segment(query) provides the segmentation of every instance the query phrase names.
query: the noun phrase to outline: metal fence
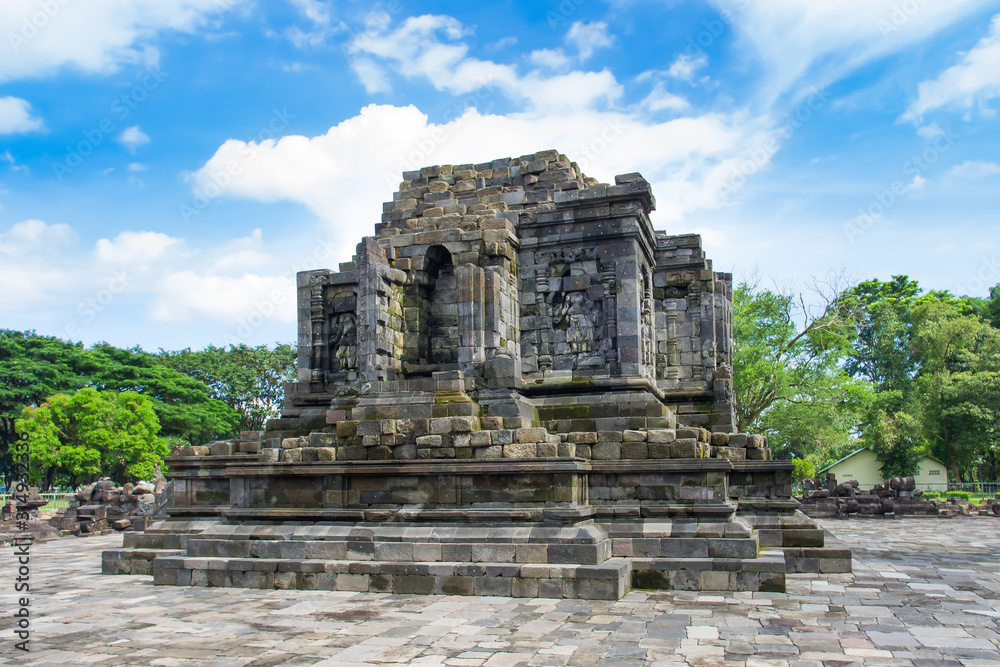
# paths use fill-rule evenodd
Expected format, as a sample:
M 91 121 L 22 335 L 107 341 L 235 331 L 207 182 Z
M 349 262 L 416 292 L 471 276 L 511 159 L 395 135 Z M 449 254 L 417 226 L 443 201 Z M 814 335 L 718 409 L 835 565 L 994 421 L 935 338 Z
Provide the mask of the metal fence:
M 68 507 L 69 503 L 68 495 L 72 497 L 72 494 L 62 493 L 40 493 L 39 497 L 49 500 L 48 504 L 41 508 L 43 510 Z M 4 493 L 0 495 L 0 507 L 13 498 L 10 493 Z
M 949 491 L 966 491 L 971 493 L 976 496 L 993 496 L 1000 493 L 1000 482 L 969 482 L 965 483 L 949 482 Z

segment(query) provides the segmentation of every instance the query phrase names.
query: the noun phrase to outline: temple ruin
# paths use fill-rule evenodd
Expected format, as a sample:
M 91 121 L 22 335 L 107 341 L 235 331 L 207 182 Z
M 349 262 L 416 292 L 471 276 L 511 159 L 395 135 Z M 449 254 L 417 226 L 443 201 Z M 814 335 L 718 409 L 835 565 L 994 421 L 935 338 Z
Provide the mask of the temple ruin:
M 648 216 L 656 204 L 647 181 L 637 173 L 619 175 L 612 186 L 586 177 L 566 156 L 550 150 L 481 164 L 433 166 L 406 173 L 370 237 L 363 238 L 351 263 L 298 274 L 298 382 L 288 385 L 282 414 L 261 433 L 243 433 L 240 439 L 175 450 L 169 463 L 174 495 L 165 517 L 126 537 L 124 548 L 104 553 L 105 573 L 152 573 L 157 584 L 323 589 L 403 593 L 618 598 L 631 588 L 783 591 L 788 571 L 850 571 L 850 551 L 824 545 L 824 535 L 791 498 L 791 462 L 772 461 L 765 437 L 734 432 L 732 374 L 732 276 L 714 271 L 697 235 L 671 235 L 654 229 Z

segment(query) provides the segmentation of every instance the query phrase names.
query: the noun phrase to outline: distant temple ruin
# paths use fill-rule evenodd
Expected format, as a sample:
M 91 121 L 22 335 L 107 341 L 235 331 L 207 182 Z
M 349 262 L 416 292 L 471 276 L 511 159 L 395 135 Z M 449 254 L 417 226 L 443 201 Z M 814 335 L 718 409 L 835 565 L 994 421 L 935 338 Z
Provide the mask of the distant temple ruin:
M 850 571 L 850 551 L 824 547 L 823 534 L 791 498 L 791 463 L 771 461 L 765 437 L 734 433 L 732 372 L 732 277 L 714 271 L 697 235 L 672 236 L 653 229 L 648 216 L 655 204 L 649 185 L 638 173 L 617 176 L 614 185 L 596 183 L 556 150 L 480 164 L 434 166 L 403 174 L 403 182 L 349 264 L 298 274 L 298 382 L 288 386 L 281 417 L 237 440 L 177 449 L 168 461 L 175 489 L 169 517 L 126 539 L 126 548 L 105 553 L 105 573 L 152 572 L 156 583 L 174 584 L 617 599 L 631 587 L 703 590 L 783 590 L 786 571 Z

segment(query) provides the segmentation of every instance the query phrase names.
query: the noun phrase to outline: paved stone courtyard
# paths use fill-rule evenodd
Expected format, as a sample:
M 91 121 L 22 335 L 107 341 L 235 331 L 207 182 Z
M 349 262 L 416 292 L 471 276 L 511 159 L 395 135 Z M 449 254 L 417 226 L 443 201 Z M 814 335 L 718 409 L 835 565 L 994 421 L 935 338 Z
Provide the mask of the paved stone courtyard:
M 788 594 L 762 593 L 711 594 L 634 591 L 618 602 L 567 600 L 382 595 L 362 593 L 154 587 L 150 576 L 101 576 L 101 550 L 121 545 L 121 534 L 37 544 L 32 553 L 32 651 L 29 659 L 12 648 L 9 611 L 14 608 L 12 555 L 8 550 L 0 561 L 4 609 L 0 664 L 22 665 L 301 666 L 360 667 L 370 665 L 598 666 L 606 667 L 706 665 L 806 667 L 864 665 L 997 667 L 1000 661 L 1000 521 L 986 518 L 825 521 L 822 525 L 855 551 L 854 574 L 789 575 Z

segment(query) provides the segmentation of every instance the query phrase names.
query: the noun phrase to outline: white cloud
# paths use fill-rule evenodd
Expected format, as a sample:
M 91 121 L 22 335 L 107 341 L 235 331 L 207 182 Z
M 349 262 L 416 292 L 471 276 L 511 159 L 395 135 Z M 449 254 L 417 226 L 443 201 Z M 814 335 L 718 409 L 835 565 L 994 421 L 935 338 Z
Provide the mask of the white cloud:
M 85 2 L 56 2 L 42 3 L 37 0 L 4 0 L 0 5 L 0 35 L 13 56 L 0 59 L 0 82 L 48 75 L 62 67 L 71 67 L 85 73 L 106 74 L 113 72 L 122 64 L 147 61 L 156 58 L 156 50 L 150 43 L 163 31 L 192 32 L 221 17 L 227 10 L 244 4 L 247 0 L 89 0 Z
M 980 180 L 1000 175 L 1000 164 L 994 162 L 990 162 L 979 160 L 974 161 L 966 161 L 949 169 L 947 176 L 956 180 Z
M 192 321 L 212 322 L 232 328 L 253 318 L 259 327 L 266 321 L 293 322 L 295 318 L 294 272 L 265 251 L 261 230 L 217 245 L 192 246 L 184 239 L 153 231 L 124 231 L 111 238 L 101 238 L 89 247 L 70 226 L 28 219 L 0 232 L 0 285 L 4 285 L 4 297 L 0 302 L 0 318 L 7 322 L 27 313 L 32 324 L 48 323 L 48 333 L 76 340 L 97 317 L 128 320 L 131 324 L 141 318 L 135 309 L 146 305 L 146 322 L 173 323 Z
M 141 267 L 144 271 L 150 263 L 164 258 L 169 249 L 183 245 L 183 239 L 172 237 L 162 233 L 150 231 L 140 232 L 126 231 L 120 233 L 113 239 L 102 238 L 96 242 L 94 250 L 97 259 L 101 262 L 118 267 Z
M 902 193 L 905 193 L 913 191 L 922 191 L 927 183 L 927 179 L 918 174 L 914 176 L 910 183 L 903 188 Z
M 350 66 L 358 76 L 368 94 L 379 93 L 386 93 L 391 91 L 391 87 L 386 70 L 370 58 L 364 57 L 359 57 L 351 60 Z
M 696 71 L 707 64 L 707 58 L 704 54 L 694 57 L 688 54 L 681 54 L 671 65 L 667 73 L 671 77 L 687 81 L 691 81 Z
M 289 2 L 307 18 L 317 25 L 328 25 L 331 19 L 330 8 L 327 3 L 316 0 L 289 0 Z
M 7 134 L 32 132 L 43 128 L 43 120 L 32 112 L 31 105 L 25 100 L 10 96 L 0 98 L 0 135 Z
M 666 90 L 662 83 L 657 83 L 654 88 L 646 98 L 642 101 L 641 106 L 651 113 L 653 113 L 664 110 L 677 111 L 683 111 L 689 108 L 690 105 L 687 100 Z
M 127 164 L 127 170 L 131 173 L 137 173 L 146 172 L 148 169 L 147 165 L 140 163 L 135 162 Z
M 3 285 L 4 298 L 0 300 L 0 312 L 12 312 L 24 307 L 35 308 L 55 294 L 76 288 L 79 284 L 72 262 L 53 261 L 53 257 L 63 256 L 78 243 L 78 235 L 66 224 L 49 224 L 36 218 L 16 223 L 5 232 L 0 232 L 0 285 Z
M 532 51 L 529 55 L 529 61 L 534 65 L 551 69 L 560 69 L 569 65 L 570 61 L 561 48 L 543 49 Z
M 549 76 L 535 70 L 521 76 L 515 66 L 470 57 L 468 44 L 458 41 L 468 33 L 459 21 L 450 16 L 424 15 L 408 18 L 394 29 L 388 29 L 388 19 L 378 25 L 385 27 L 382 31 L 373 30 L 353 40 L 350 47 L 352 65 L 369 92 L 383 92 L 389 90 L 384 67 L 388 67 L 408 78 L 425 78 L 438 90 L 460 95 L 485 89 L 490 95 L 495 88 L 513 100 L 528 102 L 535 109 L 572 109 L 612 102 L 620 97 L 622 89 L 610 72 L 574 72 Z
M 134 154 L 137 148 L 151 142 L 150 137 L 146 134 L 137 126 L 132 126 L 125 129 L 116 140 L 127 148 L 130 152 Z
M 719 190 L 745 146 L 760 143 L 759 120 L 717 114 L 655 122 L 636 112 L 578 110 L 572 113 L 483 115 L 473 108 L 451 122 L 435 124 L 414 107 L 368 105 L 358 114 L 316 137 L 291 136 L 251 146 L 236 140 L 227 141 L 203 167 L 192 175 L 193 188 L 203 187 L 219 169 L 234 160 L 241 166 L 226 191 L 227 196 L 265 201 L 289 201 L 304 204 L 324 222 L 338 251 L 338 262 L 347 259 L 359 237 L 371 234 L 383 201 L 390 200 L 403 171 L 433 164 L 478 162 L 504 156 L 516 156 L 554 146 L 576 161 L 590 175 L 611 183 L 615 174 L 640 170 L 652 183 L 659 202 L 657 221 L 676 221 L 692 210 L 722 206 Z M 251 161 L 242 157 L 249 153 L 256 155 Z
M 803 89 L 802 78 L 808 78 L 807 84 L 822 88 L 866 63 L 917 42 L 992 4 L 994 0 L 953 0 L 949 2 L 921 2 L 912 13 L 901 12 L 899 7 L 909 5 L 887 1 L 845 0 L 818 2 L 811 0 L 771 0 L 767 2 L 748 2 L 744 0 L 709 0 L 732 22 L 728 25 L 720 19 L 711 22 L 712 29 L 705 28 L 706 40 L 725 39 L 730 24 L 736 30 L 742 44 L 752 50 L 763 69 L 762 101 L 766 105 L 789 91 Z
M 933 139 L 939 136 L 943 136 L 947 133 L 935 122 L 928 125 L 918 128 L 917 133 L 918 135 L 927 139 Z
M 989 34 L 981 39 L 962 59 L 960 63 L 945 70 L 935 79 L 919 83 L 917 98 L 903 115 L 903 119 L 917 122 L 925 113 L 945 107 L 956 107 L 962 109 L 969 109 L 978 103 L 983 103 L 1000 96 L 1000 14 L 993 18 Z
M 192 270 L 169 272 L 156 287 L 157 296 L 150 305 L 150 317 L 152 321 L 162 323 L 176 323 L 207 320 L 228 323 L 246 322 L 256 312 L 261 319 L 273 318 L 282 322 L 295 322 L 295 277 L 277 276 L 265 276 L 248 273 L 235 277 L 199 274 Z
M 612 46 L 614 42 L 614 36 L 609 33 L 607 22 L 596 22 L 590 23 L 578 21 L 572 24 L 565 37 L 567 43 L 572 44 L 577 49 L 580 60 L 587 60 L 597 48 L 606 48 Z

